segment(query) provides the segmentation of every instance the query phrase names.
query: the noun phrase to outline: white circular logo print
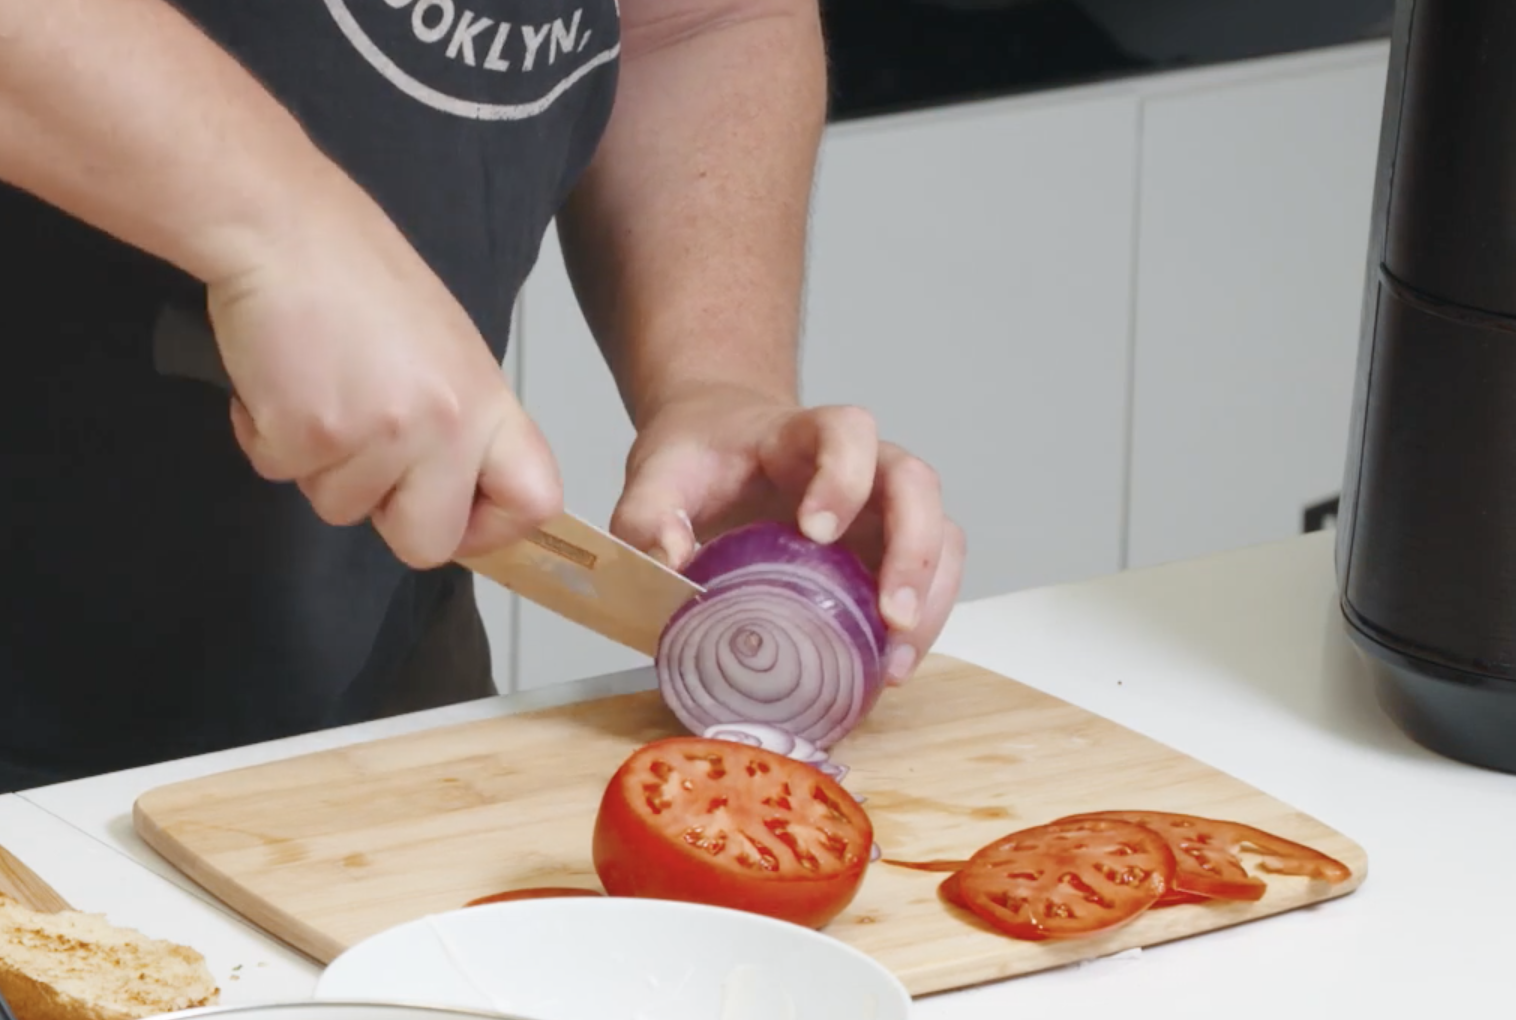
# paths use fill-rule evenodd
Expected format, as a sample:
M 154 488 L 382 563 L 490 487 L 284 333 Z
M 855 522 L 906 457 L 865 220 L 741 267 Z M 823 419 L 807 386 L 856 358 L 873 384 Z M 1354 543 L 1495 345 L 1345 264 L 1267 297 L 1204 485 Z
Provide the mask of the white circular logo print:
M 581 0 L 577 3 L 539 0 L 323 0 L 338 26 L 357 51 L 393 86 L 431 108 L 460 117 L 486 121 L 524 120 L 541 114 L 585 76 L 619 55 L 619 0 Z

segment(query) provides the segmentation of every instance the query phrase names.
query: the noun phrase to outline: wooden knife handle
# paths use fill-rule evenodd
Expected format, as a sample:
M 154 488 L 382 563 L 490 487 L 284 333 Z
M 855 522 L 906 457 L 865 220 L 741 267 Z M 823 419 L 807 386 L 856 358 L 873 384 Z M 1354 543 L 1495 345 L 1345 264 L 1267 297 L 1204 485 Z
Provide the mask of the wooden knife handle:
M 70 905 L 62 896 L 22 862 L 3 847 L 0 847 L 0 892 L 35 910 L 52 913 L 70 910 Z

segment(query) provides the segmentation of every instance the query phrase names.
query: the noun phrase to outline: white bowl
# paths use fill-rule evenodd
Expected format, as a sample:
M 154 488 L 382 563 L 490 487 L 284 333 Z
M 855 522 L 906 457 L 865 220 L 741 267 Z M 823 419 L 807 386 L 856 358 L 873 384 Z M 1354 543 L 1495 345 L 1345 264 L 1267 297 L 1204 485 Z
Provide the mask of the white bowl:
M 392 1003 L 319 1001 L 315 1002 L 293 1001 L 276 1003 L 208 1006 L 161 1014 L 155 1020 L 514 1020 L 491 1012 L 459 1010 L 423 1005 Z
M 328 966 L 315 993 L 322 1000 L 385 1000 L 500 1012 L 532 1020 L 908 1020 L 911 998 L 897 978 L 872 958 L 821 932 L 743 911 L 654 899 L 578 897 L 505 902 L 461 909 L 416 920 L 379 933 L 350 948 Z

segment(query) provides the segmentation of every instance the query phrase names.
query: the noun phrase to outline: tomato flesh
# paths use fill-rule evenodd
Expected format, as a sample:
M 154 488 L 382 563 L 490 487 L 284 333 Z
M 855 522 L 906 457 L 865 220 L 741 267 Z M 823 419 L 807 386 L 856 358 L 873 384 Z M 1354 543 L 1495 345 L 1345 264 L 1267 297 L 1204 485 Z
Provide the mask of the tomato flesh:
M 1129 922 L 1158 901 L 1168 889 L 1175 867 L 1175 857 L 1167 841 L 1152 830 L 1131 822 L 1102 818 L 1042 825 L 1012 833 L 979 850 L 957 875 L 956 885 L 942 891 L 945 896 L 958 896 L 972 912 L 999 930 L 1015 938 L 1035 941 L 1083 936 L 1108 931 Z
M 647 744 L 628 757 L 607 785 L 596 819 L 592 848 L 595 869 L 608 895 L 689 901 L 746 910 L 814 928 L 824 927 L 853 901 L 866 870 L 873 841 L 872 824 L 861 806 L 830 777 L 811 766 L 758 747 L 697 737 L 672 737 Z
M 1350 869 L 1330 856 L 1303 845 L 1244 824 L 1178 813 L 1147 811 L 1103 811 L 1076 815 L 1062 821 L 1103 818 L 1121 820 L 1143 825 L 1162 835 L 1168 841 L 1177 861 L 1172 887 L 1175 891 L 1207 898 L 1249 901 L 1261 899 L 1266 891 L 1266 883 L 1248 872 L 1237 855 L 1243 848 L 1255 848 L 1265 856 L 1259 865 L 1261 870 L 1338 882 L 1350 877 Z

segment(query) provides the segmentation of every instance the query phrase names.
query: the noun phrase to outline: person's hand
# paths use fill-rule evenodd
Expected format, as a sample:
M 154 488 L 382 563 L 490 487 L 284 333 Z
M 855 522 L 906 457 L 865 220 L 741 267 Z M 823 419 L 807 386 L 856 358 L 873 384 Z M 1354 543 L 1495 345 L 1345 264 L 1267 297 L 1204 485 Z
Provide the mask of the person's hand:
M 424 569 L 512 542 L 559 510 L 562 498 L 559 472 L 543 437 L 513 396 L 502 371 L 467 313 L 388 220 L 360 201 L 339 202 L 276 244 L 264 246 L 243 270 L 208 284 L 209 312 L 233 389 L 232 415 L 236 438 L 257 472 L 269 480 L 296 482 L 320 518 L 336 526 L 370 521 L 402 562 Z
M 958 595 L 965 552 L 964 532 L 944 514 L 938 477 L 931 467 L 894 444 L 879 441 L 873 417 L 857 407 L 802 408 L 737 388 L 711 387 L 664 402 L 640 429 L 628 459 L 626 486 L 611 520 L 612 533 L 680 570 L 693 554 L 697 543 L 759 517 L 795 521 L 808 537 L 823 544 L 839 540 L 858 553 L 879 579 L 882 614 L 892 634 L 886 669 L 892 683 L 906 678 L 937 638 Z

